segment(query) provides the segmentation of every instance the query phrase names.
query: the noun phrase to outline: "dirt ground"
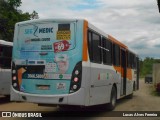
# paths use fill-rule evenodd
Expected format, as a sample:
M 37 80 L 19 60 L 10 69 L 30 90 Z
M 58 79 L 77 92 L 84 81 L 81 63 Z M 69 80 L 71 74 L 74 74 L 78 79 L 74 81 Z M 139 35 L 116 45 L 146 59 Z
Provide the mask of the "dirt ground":
M 141 79 L 140 82 L 140 86 L 138 91 L 135 91 L 132 99 L 128 99 L 124 98 L 120 100 L 117 101 L 117 105 L 114 111 L 152 111 L 160 111 L 160 97 L 153 95 L 153 85 L 151 84 L 146 84 L 144 83 L 144 79 Z M 54 111 L 59 111 L 59 108 L 55 107 L 48 107 L 38 106 L 37 104 L 20 102 L 11 102 L 10 103 L 9 98 L 7 98 L 0 96 L 0 111 L 46 111 L 45 114 L 45 116 L 49 115 L 49 116 L 53 114 Z M 91 114 L 89 118 L 87 117 L 89 119 L 107 119 L 105 118 L 113 112 L 109 111 L 104 111 L 102 112 L 97 112 L 92 113 Z M 117 120 L 130 120 L 135 119 L 134 117 L 122 117 L 124 118 L 120 118 Z M 94 109 L 94 107 L 90 109 L 86 109 L 88 110 L 84 112 L 93 111 L 99 111 L 99 108 L 95 107 Z M 155 117 L 151 120 L 159 120 L 160 118 Z M 113 120 L 118 119 L 115 116 L 114 118 L 110 117 L 109 120 L 112 118 Z M 152 118 L 150 117 L 148 118 L 144 118 L 142 119 L 148 120 L 149 120 Z M 139 118 L 136 119 L 141 119 L 143 118 L 141 117 Z M 78 113 L 81 114 L 81 111 Z M 96 115 L 94 114 L 95 113 L 96 113 Z M 93 113 L 93 118 L 92 116 Z
M 116 107 L 115 111 L 160 111 L 160 106 L 159 108 L 160 102 L 160 96 L 158 96 L 154 95 L 154 91 L 153 84 L 148 84 L 144 83 L 144 79 L 140 79 L 140 86 L 138 91 L 134 92 L 133 98 L 131 99 L 125 99 L 125 98 L 118 101 L 117 107 Z

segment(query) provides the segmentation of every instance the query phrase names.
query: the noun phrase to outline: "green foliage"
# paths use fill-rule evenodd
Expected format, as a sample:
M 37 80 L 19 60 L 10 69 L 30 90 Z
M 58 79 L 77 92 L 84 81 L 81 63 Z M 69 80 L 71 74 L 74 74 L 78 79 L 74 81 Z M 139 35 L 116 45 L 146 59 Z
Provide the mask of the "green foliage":
M 35 11 L 33 11 L 31 15 L 30 13 L 30 18 L 33 19 L 39 19 L 38 13 Z
M 33 19 L 38 19 L 39 17 L 38 18 L 38 13 L 36 11 L 32 11 L 34 12 L 30 14 L 28 12 L 24 13 L 20 10 L 16 9 L 21 6 L 21 0 L 0 0 L 0 39 L 2 39 L 8 41 L 13 41 L 14 29 L 15 23 L 22 21 Z
M 18 6 L 19 8 L 22 2 L 21 1 L 21 0 L 8 0 L 8 2 L 9 6 L 17 8 Z
M 148 74 L 152 74 L 152 67 L 154 63 L 160 63 L 160 60 L 159 59 L 155 59 L 148 57 L 147 56 L 144 60 L 140 60 L 140 76 L 143 77 L 144 77 Z

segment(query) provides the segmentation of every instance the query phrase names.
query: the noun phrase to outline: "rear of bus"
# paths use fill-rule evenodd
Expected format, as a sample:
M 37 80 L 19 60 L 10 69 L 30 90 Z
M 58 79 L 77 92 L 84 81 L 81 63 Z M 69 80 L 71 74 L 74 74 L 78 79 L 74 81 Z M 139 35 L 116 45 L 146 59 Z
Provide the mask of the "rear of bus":
M 84 89 L 81 85 L 82 69 L 82 52 L 83 52 L 82 48 L 83 44 L 83 32 L 84 20 L 62 20 L 55 19 L 51 20 L 35 20 L 17 23 L 15 26 L 14 42 L 12 64 L 12 74 L 11 97 L 11 101 L 24 101 L 37 103 L 44 104 L 61 104 L 84 105 Z

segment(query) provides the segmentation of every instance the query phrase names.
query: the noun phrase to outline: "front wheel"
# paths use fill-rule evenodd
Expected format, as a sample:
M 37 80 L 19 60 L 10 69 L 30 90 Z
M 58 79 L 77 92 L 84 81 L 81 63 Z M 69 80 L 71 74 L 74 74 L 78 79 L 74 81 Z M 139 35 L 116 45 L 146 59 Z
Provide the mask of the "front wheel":
M 115 107 L 116 106 L 117 94 L 117 93 L 116 89 L 113 85 L 110 98 L 110 103 L 108 104 L 108 108 L 109 110 L 113 110 Z

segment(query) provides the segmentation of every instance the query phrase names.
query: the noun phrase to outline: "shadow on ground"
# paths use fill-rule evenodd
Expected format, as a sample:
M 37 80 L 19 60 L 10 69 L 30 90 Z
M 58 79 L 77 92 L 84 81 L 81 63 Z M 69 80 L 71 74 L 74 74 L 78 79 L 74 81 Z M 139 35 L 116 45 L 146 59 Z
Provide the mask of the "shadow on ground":
M 4 104 L 10 102 L 10 96 L 0 96 L 0 104 Z

